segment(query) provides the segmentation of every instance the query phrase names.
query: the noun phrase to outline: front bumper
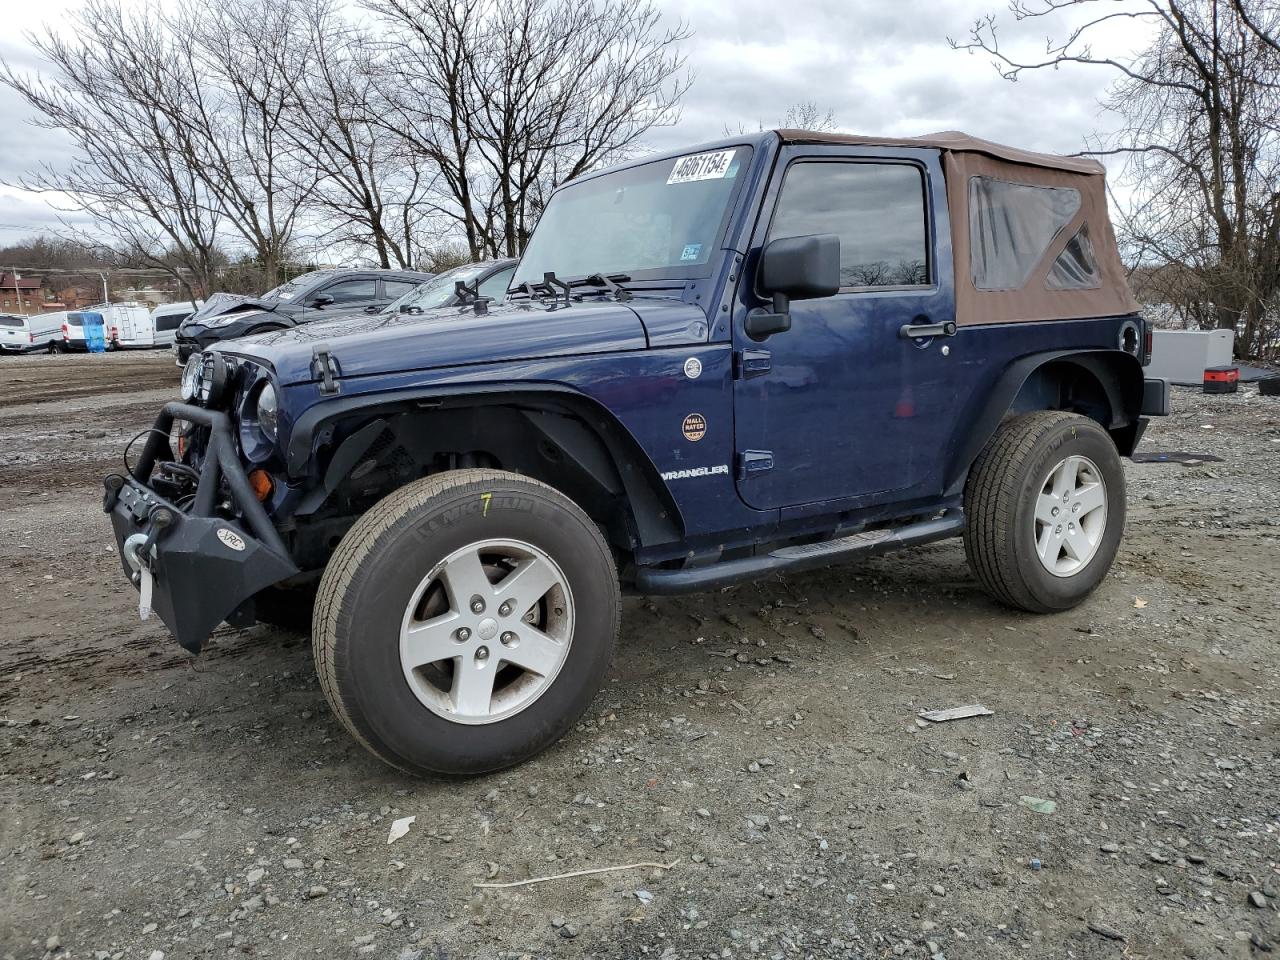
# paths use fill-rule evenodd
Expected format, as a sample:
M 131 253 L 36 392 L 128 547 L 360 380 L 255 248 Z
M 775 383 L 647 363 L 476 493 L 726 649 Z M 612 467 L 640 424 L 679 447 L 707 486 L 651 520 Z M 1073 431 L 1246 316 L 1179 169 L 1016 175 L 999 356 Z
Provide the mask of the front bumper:
M 211 631 L 224 620 L 244 626 L 253 621 L 252 598 L 263 589 L 299 573 L 279 535 L 253 492 L 236 454 L 226 414 L 176 402 L 167 404 L 159 414 L 131 475 L 111 474 L 105 478 L 104 510 L 110 517 L 124 571 L 137 588 L 149 574 L 153 590 L 151 605 L 181 646 L 197 654 Z M 209 442 L 192 503 L 185 510 L 164 499 L 147 483 L 158 460 L 172 457 L 167 439 L 175 418 L 211 428 Z M 227 491 L 244 522 L 233 522 L 217 515 L 215 505 Z

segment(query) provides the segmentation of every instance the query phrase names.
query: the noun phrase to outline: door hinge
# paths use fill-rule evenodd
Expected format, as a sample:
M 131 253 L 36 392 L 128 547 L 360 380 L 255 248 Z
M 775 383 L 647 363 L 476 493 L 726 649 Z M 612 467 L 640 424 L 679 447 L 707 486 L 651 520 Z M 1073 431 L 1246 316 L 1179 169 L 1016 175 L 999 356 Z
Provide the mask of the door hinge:
M 322 395 L 332 395 L 340 392 L 340 386 L 337 381 L 340 376 L 340 371 L 336 360 L 332 355 L 327 343 L 321 343 L 314 346 L 310 369 L 312 378 L 321 381 L 320 391 Z
M 771 451 L 748 450 L 738 454 L 737 471 L 737 479 L 744 480 L 772 470 L 774 465 L 774 459 Z
M 734 379 L 747 379 L 766 374 L 771 370 L 771 354 L 765 350 L 745 350 L 734 353 Z

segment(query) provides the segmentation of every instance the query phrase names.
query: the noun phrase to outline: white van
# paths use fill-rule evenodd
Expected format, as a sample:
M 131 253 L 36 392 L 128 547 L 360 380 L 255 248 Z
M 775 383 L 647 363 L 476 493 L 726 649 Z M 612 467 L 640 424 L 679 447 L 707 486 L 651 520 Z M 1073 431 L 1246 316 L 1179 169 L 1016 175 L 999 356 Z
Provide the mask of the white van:
M 0 314 L 0 353 L 19 353 L 57 350 L 62 338 L 62 325 L 66 318 L 66 311 L 26 316 Z
M 178 327 L 196 311 L 203 304 L 203 300 L 195 300 L 157 306 L 151 313 L 152 324 L 154 329 L 154 345 L 158 347 L 171 347 L 175 340 Z
M 147 348 L 156 347 L 155 331 L 150 312 L 146 306 L 138 303 L 115 303 L 94 308 L 103 315 L 107 342 L 111 349 Z

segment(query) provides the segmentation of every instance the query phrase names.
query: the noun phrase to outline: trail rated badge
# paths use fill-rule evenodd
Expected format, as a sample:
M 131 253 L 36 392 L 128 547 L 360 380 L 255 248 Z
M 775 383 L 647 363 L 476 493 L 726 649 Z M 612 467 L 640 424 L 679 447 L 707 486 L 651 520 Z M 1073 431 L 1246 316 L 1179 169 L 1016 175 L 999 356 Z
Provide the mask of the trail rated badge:
M 695 357 L 690 357 L 684 362 L 683 371 L 687 378 L 692 379 L 697 379 L 701 375 L 703 368 L 701 361 Z
M 682 431 L 685 438 L 693 443 L 702 439 L 706 434 L 707 424 L 704 416 L 699 413 L 690 413 L 683 419 Z

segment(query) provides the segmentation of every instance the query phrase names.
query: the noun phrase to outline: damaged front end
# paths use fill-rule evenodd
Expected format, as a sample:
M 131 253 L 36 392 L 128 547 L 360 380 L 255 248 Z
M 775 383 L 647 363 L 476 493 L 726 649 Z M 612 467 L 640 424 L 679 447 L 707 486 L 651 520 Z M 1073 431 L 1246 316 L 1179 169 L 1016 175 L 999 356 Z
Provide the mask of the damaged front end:
M 197 654 L 211 631 L 224 620 L 243 627 L 254 622 L 252 598 L 263 589 L 299 573 L 288 550 L 251 485 L 238 456 L 229 417 L 222 412 L 173 401 L 161 409 L 140 456 L 128 474 L 110 474 L 105 479 L 104 511 L 109 514 L 125 571 L 139 591 L 140 612 L 144 619 L 154 610 L 182 647 Z M 175 458 L 169 440 L 175 420 L 192 425 L 205 441 L 198 465 Z

